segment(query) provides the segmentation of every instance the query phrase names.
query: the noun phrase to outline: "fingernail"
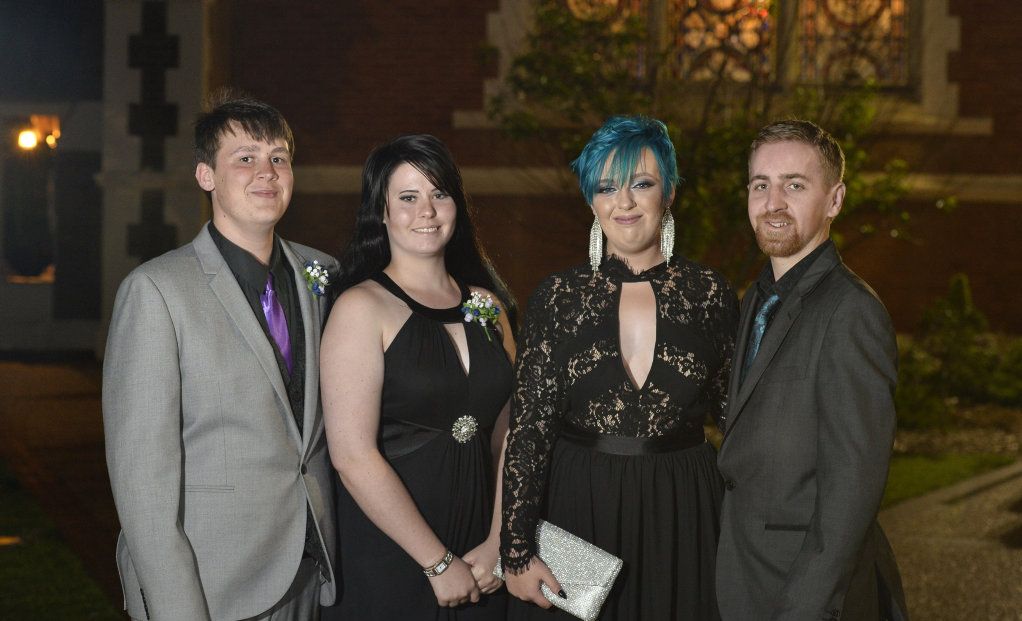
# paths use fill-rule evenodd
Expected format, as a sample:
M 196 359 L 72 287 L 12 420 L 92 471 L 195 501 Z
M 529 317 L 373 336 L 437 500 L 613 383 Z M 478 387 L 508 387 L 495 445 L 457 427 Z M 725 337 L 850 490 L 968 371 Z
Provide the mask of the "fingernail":
M 564 590 L 563 589 L 559 591 L 558 594 L 562 599 L 567 599 L 567 596 Z

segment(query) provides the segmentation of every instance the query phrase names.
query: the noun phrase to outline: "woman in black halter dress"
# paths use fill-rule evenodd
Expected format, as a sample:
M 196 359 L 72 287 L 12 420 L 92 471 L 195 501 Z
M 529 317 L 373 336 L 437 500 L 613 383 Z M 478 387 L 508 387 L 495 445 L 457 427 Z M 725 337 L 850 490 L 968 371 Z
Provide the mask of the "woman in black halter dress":
M 403 136 L 373 151 L 363 174 L 363 200 L 355 235 L 342 260 L 341 292 L 324 332 L 321 360 L 324 411 L 331 456 L 343 484 L 337 486 L 339 604 L 323 611 L 323 619 L 503 620 L 506 604 L 500 581 L 490 574 L 498 555 L 494 524 L 495 456 L 506 427 L 513 347 L 506 309 L 494 323 L 466 322 L 462 304 L 475 293 L 503 308 L 510 296 L 477 248 L 458 172 L 444 145 L 430 136 Z

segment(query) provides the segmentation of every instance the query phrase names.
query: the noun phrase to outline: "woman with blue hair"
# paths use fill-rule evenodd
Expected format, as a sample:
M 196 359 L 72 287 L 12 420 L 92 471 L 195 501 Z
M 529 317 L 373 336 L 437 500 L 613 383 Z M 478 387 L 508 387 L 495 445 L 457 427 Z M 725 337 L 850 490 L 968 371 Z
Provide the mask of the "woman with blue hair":
M 570 596 L 536 552 L 536 528 L 541 517 L 623 559 L 623 567 L 603 607 L 600 619 L 653 621 L 718 619 L 713 572 L 722 484 L 715 463 L 715 450 L 705 441 L 703 424 L 708 414 L 722 421 L 737 322 L 737 298 L 726 280 L 712 270 L 674 255 L 674 221 L 670 208 L 678 181 L 676 154 L 664 123 L 649 118 L 620 116 L 609 119 L 593 136 L 572 165 L 594 217 L 589 247 L 589 263 L 548 277 L 531 296 L 519 344 L 508 442 L 505 456 L 501 550 L 507 586 L 513 596 L 509 619 L 554 619 L 543 610 L 551 605 L 541 593 L 543 583 L 558 597 Z

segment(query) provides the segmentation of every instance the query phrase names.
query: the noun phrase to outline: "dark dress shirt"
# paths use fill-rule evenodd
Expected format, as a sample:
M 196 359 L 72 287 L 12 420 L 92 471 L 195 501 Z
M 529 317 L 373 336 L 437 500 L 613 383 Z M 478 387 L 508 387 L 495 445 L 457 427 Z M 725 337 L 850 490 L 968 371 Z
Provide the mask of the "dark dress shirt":
M 210 221 L 208 226 L 211 237 L 237 280 L 275 354 L 281 376 L 287 389 L 288 397 L 299 433 L 303 433 L 305 366 L 305 345 L 303 324 L 293 270 L 283 255 L 279 239 L 274 240 L 269 266 L 263 264 L 250 253 L 224 237 Z M 267 277 L 272 272 L 274 289 L 283 309 L 287 324 L 292 355 L 292 371 L 288 373 L 286 363 L 270 333 L 260 299 L 265 289 Z
M 775 281 L 772 267 L 770 263 L 766 264 L 755 282 L 754 288 L 750 288 L 745 295 L 755 295 L 754 304 L 757 310 L 771 294 L 776 293 L 781 302 L 768 317 L 764 337 L 770 326 L 773 317 L 785 300 L 790 295 L 810 266 L 824 251 L 828 247 L 833 246 L 833 241 L 828 239 L 786 272 L 780 279 Z M 748 344 L 753 322 L 750 321 L 743 336 L 744 342 Z M 744 381 L 744 371 L 739 380 Z

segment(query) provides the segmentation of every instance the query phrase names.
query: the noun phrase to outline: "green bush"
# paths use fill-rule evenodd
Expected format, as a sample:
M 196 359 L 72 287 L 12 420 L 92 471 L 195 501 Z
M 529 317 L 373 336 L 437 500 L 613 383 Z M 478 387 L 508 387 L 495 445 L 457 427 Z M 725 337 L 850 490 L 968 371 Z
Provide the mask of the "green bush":
M 992 362 L 989 369 L 989 375 L 984 382 L 977 384 L 984 389 L 979 395 L 979 402 L 992 403 L 1012 407 L 1022 407 L 1022 339 L 1000 335 L 985 335 L 982 339 L 987 349 L 991 354 Z
M 899 385 L 897 399 L 899 426 L 909 429 L 945 428 L 951 421 L 952 405 L 959 402 L 971 405 L 994 404 L 1012 407 L 1022 406 L 1022 339 L 989 333 L 986 319 L 973 303 L 968 278 L 963 274 L 956 274 L 950 281 L 948 294 L 938 300 L 926 311 L 918 334 L 913 339 L 903 339 L 899 344 L 900 356 Z
M 908 429 L 926 429 L 945 428 L 951 424 L 951 409 L 947 397 L 939 387 L 938 374 L 941 365 L 940 361 L 909 339 L 899 339 L 899 381 L 896 396 L 896 408 L 899 428 Z

